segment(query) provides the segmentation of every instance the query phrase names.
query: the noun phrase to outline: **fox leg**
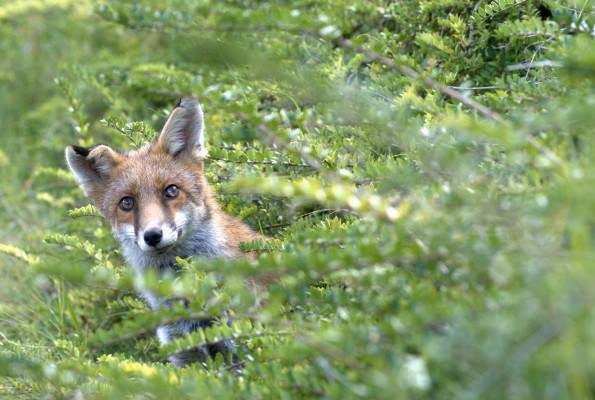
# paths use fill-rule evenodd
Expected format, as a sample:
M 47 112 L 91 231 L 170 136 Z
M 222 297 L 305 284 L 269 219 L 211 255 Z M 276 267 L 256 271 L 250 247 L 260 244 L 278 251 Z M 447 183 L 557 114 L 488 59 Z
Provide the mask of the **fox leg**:
M 217 354 L 221 354 L 226 361 L 230 360 L 229 355 L 231 351 L 231 358 L 233 365 L 238 365 L 237 347 L 233 341 L 229 339 L 224 339 L 217 342 L 208 344 L 168 355 L 168 361 L 177 367 L 182 367 L 195 362 L 204 362 L 210 357 L 214 359 Z M 203 329 L 211 327 L 214 321 L 213 319 L 204 319 L 200 320 L 183 320 L 159 326 L 156 331 L 157 337 L 161 345 L 167 344 L 176 338 L 194 332 L 199 329 Z M 176 301 L 182 301 L 186 308 L 189 302 L 185 299 L 168 299 L 164 300 L 157 297 L 146 290 L 142 295 L 153 311 L 157 312 L 162 307 L 171 307 L 171 304 Z
M 235 366 L 238 362 L 237 351 L 237 347 L 233 341 L 229 339 L 222 340 L 175 353 L 169 355 L 168 360 L 177 367 L 182 367 L 195 362 L 203 362 L 210 358 L 215 358 L 217 354 L 221 354 L 226 362 L 229 362 L 231 352 L 231 361 Z M 167 330 L 168 342 L 174 338 L 182 336 L 193 332 L 199 329 L 205 329 L 213 325 L 213 319 L 206 319 L 202 320 L 184 320 L 158 327 L 158 336 L 164 335 L 163 330 Z

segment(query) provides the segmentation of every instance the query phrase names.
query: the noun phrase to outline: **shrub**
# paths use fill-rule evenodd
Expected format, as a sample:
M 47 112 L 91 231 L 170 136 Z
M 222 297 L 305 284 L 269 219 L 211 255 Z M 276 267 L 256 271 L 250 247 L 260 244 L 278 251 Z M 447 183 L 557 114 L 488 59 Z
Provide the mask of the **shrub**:
M 7 133 L 0 143 L 0 162 L 5 168 L 0 189 L 4 230 L 0 235 L 5 284 L 1 288 L 0 393 L 21 397 L 74 398 L 292 398 L 296 397 L 445 398 L 590 398 L 594 396 L 593 331 L 593 189 L 595 180 L 591 140 L 595 124 L 595 7 L 589 2 L 519 0 L 469 1 L 240 1 L 113 1 L 101 2 L 0 2 L 0 27 L 6 56 L 0 62 L 0 115 Z M 62 150 L 67 143 L 106 143 L 130 150 L 151 140 L 180 95 L 198 95 L 205 110 L 209 159 L 206 173 L 227 213 L 236 215 L 275 240 L 244 244 L 260 254 L 256 261 L 180 260 L 182 275 L 134 277 L 123 262 L 109 229 L 63 167 Z M 245 366 L 238 374 L 221 358 L 178 370 L 163 362 L 169 352 L 219 340 L 223 336 L 237 338 Z M 218 316 L 219 323 L 159 349 L 152 331 L 161 322 L 195 316 Z M 134 294 L 139 285 L 189 299 L 189 306 L 152 314 Z M 244 283 L 273 273 L 281 278 L 256 296 Z

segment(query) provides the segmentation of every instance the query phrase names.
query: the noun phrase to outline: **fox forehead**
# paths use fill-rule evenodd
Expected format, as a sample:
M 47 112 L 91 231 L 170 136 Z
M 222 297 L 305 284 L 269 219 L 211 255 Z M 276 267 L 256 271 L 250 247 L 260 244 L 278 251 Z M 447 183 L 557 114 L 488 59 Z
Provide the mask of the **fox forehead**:
M 132 196 L 140 203 L 149 203 L 161 197 L 164 189 L 168 186 L 174 184 L 184 191 L 188 201 L 195 202 L 201 195 L 204 184 L 204 179 L 202 171 L 202 163 L 190 162 L 175 158 L 163 152 L 154 149 L 150 144 L 138 150 L 123 154 L 122 160 L 115 166 L 102 189 L 97 195 L 96 204 L 108 215 L 112 215 L 115 210 L 120 199 L 124 196 Z

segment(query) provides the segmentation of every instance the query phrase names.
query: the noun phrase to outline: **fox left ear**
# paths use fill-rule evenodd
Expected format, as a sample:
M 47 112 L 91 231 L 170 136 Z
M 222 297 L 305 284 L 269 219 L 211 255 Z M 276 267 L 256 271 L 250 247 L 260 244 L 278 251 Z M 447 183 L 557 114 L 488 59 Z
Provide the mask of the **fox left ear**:
M 157 142 L 166 152 L 173 156 L 185 153 L 200 158 L 206 157 L 206 152 L 203 133 L 204 129 L 204 119 L 201 107 L 197 99 L 188 97 L 181 99 L 172 111 L 161 132 Z

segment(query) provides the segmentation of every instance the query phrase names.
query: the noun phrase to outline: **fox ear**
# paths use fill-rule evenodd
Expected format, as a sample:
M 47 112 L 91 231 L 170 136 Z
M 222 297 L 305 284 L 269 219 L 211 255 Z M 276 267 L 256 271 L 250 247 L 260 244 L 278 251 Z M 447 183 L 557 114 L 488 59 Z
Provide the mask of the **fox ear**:
M 88 148 L 71 145 L 66 148 L 65 154 L 68 166 L 87 195 L 91 195 L 99 186 L 105 178 L 106 178 L 112 173 L 113 169 L 124 157 L 109 147 L 104 145 L 100 145 Z
M 181 99 L 171 113 L 163 128 L 157 141 L 157 143 L 164 151 L 173 156 L 184 153 L 201 158 L 206 157 L 206 152 L 203 133 L 204 123 L 203 113 L 200 105 L 197 99 L 188 97 Z

